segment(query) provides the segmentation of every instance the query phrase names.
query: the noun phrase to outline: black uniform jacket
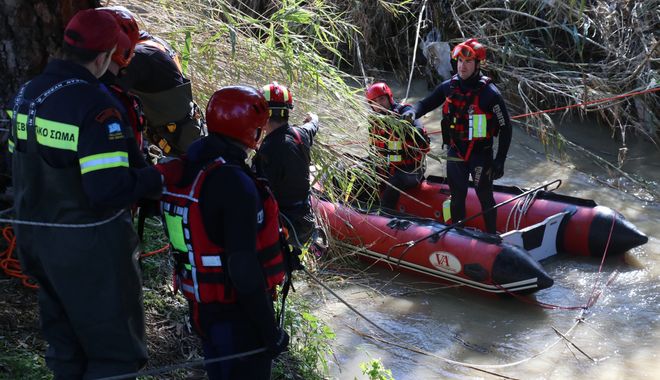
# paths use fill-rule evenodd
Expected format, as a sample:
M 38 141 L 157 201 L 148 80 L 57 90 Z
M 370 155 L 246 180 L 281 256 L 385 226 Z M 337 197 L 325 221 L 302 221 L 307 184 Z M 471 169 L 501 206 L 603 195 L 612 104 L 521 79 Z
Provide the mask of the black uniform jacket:
M 271 188 L 277 200 L 281 210 L 285 211 L 302 206 L 307 200 L 310 190 L 309 176 L 310 152 L 314 137 L 318 130 L 318 125 L 313 122 L 309 122 L 299 127 L 290 125 L 283 126 L 273 131 L 266 136 L 254 159 L 257 173 L 268 179 Z

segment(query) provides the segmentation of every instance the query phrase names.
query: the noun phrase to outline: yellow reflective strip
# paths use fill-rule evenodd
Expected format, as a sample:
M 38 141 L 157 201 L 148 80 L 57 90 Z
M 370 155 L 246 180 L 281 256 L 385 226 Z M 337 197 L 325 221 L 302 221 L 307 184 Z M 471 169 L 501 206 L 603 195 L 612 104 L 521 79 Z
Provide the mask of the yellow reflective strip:
M 473 117 L 473 127 L 474 125 L 473 136 L 475 138 L 483 138 L 487 137 L 487 120 L 486 115 L 482 114 L 474 114 Z
M 187 246 L 185 242 L 185 238 L 183 228 L 183 220 L 182 216 L 178 215 L 174 216 L 169 214 L 170 213 L 165 213 L 165 222 L 168 232 L 168 236 L 173 248 L 178 251 L 183 252 L 188 252 Z
M 79 131 L 78 126 L 44 119 L 37 117 L 36 120 L 36 128 L 37 140 L 39 144 L 53 148 L 73 151 L 77 151 L 77 147 Z
M 17 116 L 16 123 L 16 136 L 18 139 L 27 140 L 27 129 L 26 125 L 27 121 L 27 116 L 28 115 L 19 113 Z M 13 111 L 7 110 L 7 112 L 10 118 L 14 117 L 13 116 Z
M 8 151 L 11 153 L 15 152 L 14 151 L 14 143 L 10 138 L 8 141 Z
M 452 200 L 448 199 L 443 202 L 443 216 L 444 222 L 449 222 L 449 221 L 451 218 L 451 209 L 450 204 L 451 206 L 451 201 Z
M 398 150 L 402 149 L 402 143 L 400 140 L 394 141 L 389 140 L 387 144 L 389 150 Z
M 402 160 L 402 156 L 400 155 L 389 155 L 388 158 L 388 162 L 401 162 Z
M 92 171 L 118 167 L 129 167 L 128 156 L 127 152 L 118 151 L 116 152 L 105 153 L 84 157 L 79 160 L 81 169 L 81 175 Z

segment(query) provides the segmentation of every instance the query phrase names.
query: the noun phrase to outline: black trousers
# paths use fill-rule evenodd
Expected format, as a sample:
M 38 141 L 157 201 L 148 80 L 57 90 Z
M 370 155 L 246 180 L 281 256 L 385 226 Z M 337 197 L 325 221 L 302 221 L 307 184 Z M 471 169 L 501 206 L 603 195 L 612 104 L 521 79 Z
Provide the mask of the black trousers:
M 108 223 L 92 228 L 57 228 L 22 226 L 16 228 L 19 254 L 23 271 L 37 280 L 39 287 L 38 299 L 40 311 L 41 331 L 49 346 L 46 355 L 46 363 L 53 372 L 55 379 L 92 379 L 135 372 L 145 364 L 147 359 L 141 279 L 137 263 L 138 241 L 129 213 L 125 212 L 122 216 Z
M 388 177 L 387 182 L 392 186 L 385 185 L 380 197 L 381 207 L 396 211 L 396 206 L 400 196 L 400 190 L 404 190 L 415 187 L 423 180 L 424 170 L 423 166 L 418 167 L 412 166 L 411 167 L 395 168 L 393 173 Z
M 248 352 L 266 346 L 252 322 L 246 317 L 241 319 L 222 321 L 217 321 L 209 326 L 202 341 L 205 359 L 211 359 Z M 270 380 L 272 360 L 267 353 L 262 353 L 246 356 L 239 358 L 205 365 L 209 380 L 240 380 L 244 379 L 259 380 Z
M 488 209 L 495 205 L 493 190 L 492 170 L 493 158 L 492 148 L 488 147 L 482 150 L 472 152 L 467 162 L 459 158 L 454 146 L 448 150 L 447 171 L 447 178 L 451 194 L 451 218 L 453 223 L 460 221 L 466 217 L 466 208 L 465 204 L 469 185 L 469 180 L 471 175 L 475 187 L 476 193 L 480 202 L 482 211 Z M 497 216 L 496 209 L 483 215 L 486 231 L 490 233 L 496 233 L 496 220 Z

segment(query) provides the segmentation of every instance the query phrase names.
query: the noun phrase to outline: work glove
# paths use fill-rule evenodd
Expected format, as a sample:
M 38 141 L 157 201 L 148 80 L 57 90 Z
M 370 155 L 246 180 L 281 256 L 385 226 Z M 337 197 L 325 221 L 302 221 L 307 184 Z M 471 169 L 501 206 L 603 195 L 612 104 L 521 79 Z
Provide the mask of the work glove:
M 167 158 L 153 166 L 161 174 L 161 178 L 164 185 L 173 185 L 179 183 L 182 178 L 185 166 L 183 161 L 181 159 L 171 158 Z
M 403 119 L 411 123 L 413 123 L 414 122 L 416 118 L 416 114 L 414 110 L 412 109 L 408 109 L 401 114 L 402 119 Z
M 495 158 L 491 171 L 493 180 L 496 180 L 504 176 L 504 160 L 496 159 Z
M 289 336 L 287 332 L 283 329 L 279 327 L 276 327 L 276 332 L 273 338 L 270 342 L 267 342 L 267 353 L 273 360 L 278 357 L 282 353 L 288 351 L 289 340 Z
M 160 201 L 156 200 L 143 198 L 137 201 L 137 206 L 142 210 L 139 212 L 144 213 L 145 217 L 149 217 L 158 216 L 161 214 L 160 205 Z
M 318 115 L 313 113 L 307 113 L 307 114 L 304 120 L 303 119 L 303 124 L 306 123 L 311 122 L 315 124 L 316 125 L 318 125 L 319 119 Z
M 291 271 L 302 270 L 304 269 L 304 266 L 302 265 L 301 258 L 302 253 L 301 249 L 293 245 L 289 245 L 289 263 Z

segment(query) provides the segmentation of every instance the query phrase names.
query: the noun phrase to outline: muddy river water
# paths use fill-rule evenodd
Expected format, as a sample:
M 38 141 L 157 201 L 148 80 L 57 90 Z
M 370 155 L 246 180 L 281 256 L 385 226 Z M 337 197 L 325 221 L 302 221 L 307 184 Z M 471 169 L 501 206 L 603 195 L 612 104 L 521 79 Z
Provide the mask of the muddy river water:
M 644 178 L 655 197 L 625 181 L 614 180 L 621 175 L 606 171 L 582 153 L 567 148 L 561 161 L 556 154 L 546 155 L 542 144 L 516 126 L 503 177 L 496 183 L 530 188 L 556 178 L 564 181 L 558 193 L 590 199 L 619 211 L 649 237 L 648 243 L 629 252 L 623 257 L 608 258 L 599 274 L 600 260 L 588 258 L 554 257 L 542 263 L 555 282 L 554 286 L 536 293 L 531 299 L 554 305 L 577 306 L 585 304 L 592 294 L 600 294 L 596 303 L 587 310 L 561 309 L 545 309 L 518 299 L 486 296 L 461 288 L 425 283 L 419 278 L 372 267 L 356 275 L 355 280 L 332 286 L 337 293 L 372 321 L 398 338 L 382 334 L 357 316 L 331 295 L 316 288 L 303 289 L 319 299 L 318 314 L 338 333 L 333 345 L 335 355 L 330 369 L 332 379 L 365 379 L 360 370 L 360 363 L 379 358 L 385 368 L 391 369 L 394 379 L 475 379 L 484 378 L 555 379 L 578 378 L 601 379 L 659 379 L 660 372 L 660 199 L 657 195 L 660 178 L 660 149 L 648 142 L 628 136 L 628 159 L 622 170 Z M 610 140 L 608 129 L 589 126 L 579 122 L 562 123 L 559 129 L 568 139 L 614 162 L 621 144 Z M 438 130 L 440 111 L 436 111 L 423 119 L 429 130 Z M 427 174 L 444 175 L 444 164 L 430 160 Z M 390 344 L 398 339 L 427 353 L 422 354 Z M 439 134 L 434 134 L 434 152 L 440 148 Z M 426 90 L 419 84 L 413 93 L 425 94 Z

